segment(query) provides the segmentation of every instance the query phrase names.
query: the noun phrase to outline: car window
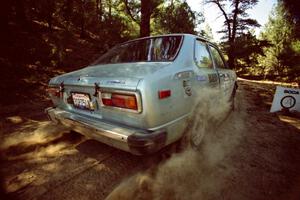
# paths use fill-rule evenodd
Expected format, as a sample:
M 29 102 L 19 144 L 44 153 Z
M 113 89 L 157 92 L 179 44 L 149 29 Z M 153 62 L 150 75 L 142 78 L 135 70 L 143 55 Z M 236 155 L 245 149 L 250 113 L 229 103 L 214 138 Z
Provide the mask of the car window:
M 215 62 L 217 68 L 226 68 L 226 66 L 218 50 L 214 47 L 210 45 L 210 48 L 212 56 Z
M 195 52 L 195 60 L 198 67 L 202 68 L 204 67 L 209 68 L 213 68 L 213 66 L 212 61 L 207 48 L 206 44 L 204 42 L 197 40 L 196 39 Z
M 139 62 L 151 61 L 155 62 L 164 61 L 170 61 L 174 60 L 179 50 L 182 39 L 182 36 L 164 36 L 162 37 L 154 37 L 131 41 L 117 46 L 109 51 L 97 60 L 94 64 L 113 63 Z

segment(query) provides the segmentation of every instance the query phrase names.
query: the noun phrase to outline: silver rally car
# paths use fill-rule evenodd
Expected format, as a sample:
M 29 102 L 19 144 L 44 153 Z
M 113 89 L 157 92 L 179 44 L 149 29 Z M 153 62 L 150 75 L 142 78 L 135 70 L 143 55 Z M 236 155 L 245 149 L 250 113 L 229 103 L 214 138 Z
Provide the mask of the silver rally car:
M 53 122 L 62 124 L 77 132 L 111 146 L 139 155 L 155 152 L 167 145 L 180 139 L 183 135 L 185 123 L 192 111 L 197 91 L 206 86 L 218 89 L 230 98 L 234 97 L 236 86 L 236 75 L 234 71 L 228 69 L 223 57 L 217 47 L 205 39 L 194 35 L 186 34 L 172 34 L 166 35 L 142 38 L 134 40 L 115 46 L 91 65 L 82 69 L 55 77 L 51 79 L 47 90 L 53 103 L 53 107 L 47 108 L 46 113 Z

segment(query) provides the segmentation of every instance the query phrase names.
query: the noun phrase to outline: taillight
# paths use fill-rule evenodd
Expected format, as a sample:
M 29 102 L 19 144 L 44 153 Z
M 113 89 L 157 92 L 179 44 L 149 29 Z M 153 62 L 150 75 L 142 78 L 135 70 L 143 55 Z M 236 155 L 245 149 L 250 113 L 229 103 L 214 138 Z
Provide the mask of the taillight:
M 118 107 L 121 108 L 129 109 L 134 110 L 138 110 L 138 105 L 136 97 L 134 94 L 126 94 L 114 93 L 102 92 L 101 95 L 101 99 L 104 106 Z
M 46 89 L 46 91 L 50 96 L 59 97 L 61 96 L 60 88 L 58 87 L 50 87 Z
M 158 91 L 158 95 L 159 99 L 162 99 L 167 98 L 171 96 L 171 90 L 161 90 L 163 91 Z

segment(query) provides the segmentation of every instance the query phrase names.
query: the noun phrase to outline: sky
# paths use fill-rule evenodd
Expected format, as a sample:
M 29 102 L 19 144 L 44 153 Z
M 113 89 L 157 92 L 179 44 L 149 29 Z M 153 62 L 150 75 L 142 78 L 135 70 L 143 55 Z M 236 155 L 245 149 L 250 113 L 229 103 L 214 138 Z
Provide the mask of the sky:
M 224 23 L 224 18 L 219 11 L 219 9 L 213 4 L 205 4 L 204 5 L 203 0 L 187 0 L 187 2 L 190 6 L 193 11 L 199 11 L 204 13 L 205 21 L 212 29 L 213 34 L 215 41 L 219 41 L 222 34 L 216 32 L 222 29 L 223 21 Z M 262 27 L 267 23 L 269 15 L 272 9 L 276 4 L 278 0 L 259 0 L 259 1 L 253 8 L 248 10 L 249 17 L 257 20 L 261 27 L 256 29 L 256 34 L 260 34 L 259 33 Z

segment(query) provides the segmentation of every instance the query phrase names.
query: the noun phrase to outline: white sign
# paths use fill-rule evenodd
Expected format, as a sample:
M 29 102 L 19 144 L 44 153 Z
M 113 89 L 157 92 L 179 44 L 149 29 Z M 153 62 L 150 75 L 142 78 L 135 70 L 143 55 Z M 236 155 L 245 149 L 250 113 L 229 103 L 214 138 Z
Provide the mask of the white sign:
M 300 89 L 291 88 L 287 88 L 279 86 L 277 86 L 270 111 L 270 112 L 274 112 L 279 111 L 283 109 L 287 109 L 291 111 L 299 111 L 300 113 Z

